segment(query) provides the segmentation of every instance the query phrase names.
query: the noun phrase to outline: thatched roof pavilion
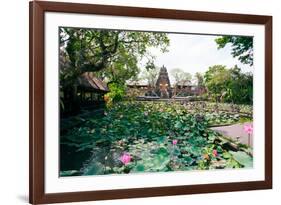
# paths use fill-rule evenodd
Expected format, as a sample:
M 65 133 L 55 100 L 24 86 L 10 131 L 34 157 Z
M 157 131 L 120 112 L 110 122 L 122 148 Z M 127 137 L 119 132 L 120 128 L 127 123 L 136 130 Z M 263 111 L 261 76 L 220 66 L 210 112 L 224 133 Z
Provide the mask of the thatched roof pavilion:
M 101 80 L 95 76 L 93 72 L 85 72 L 79 77 L 78 78 L 78 89 L 81 90 L 88 92 L 104 93 L 109 92 L 109 90 L 106 84 Z

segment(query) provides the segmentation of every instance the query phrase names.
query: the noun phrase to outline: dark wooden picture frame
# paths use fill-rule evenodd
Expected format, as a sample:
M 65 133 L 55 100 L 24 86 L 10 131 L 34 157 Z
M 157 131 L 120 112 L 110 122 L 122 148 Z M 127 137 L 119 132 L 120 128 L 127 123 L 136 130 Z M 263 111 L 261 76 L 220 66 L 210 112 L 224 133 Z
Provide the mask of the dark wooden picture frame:
M 159 196 L 189 194 L 235 191 L 264 189 L 268 189 L 272 188 L 272 17 L 268 16 L 205 12 L 161 9 L 112 6 L 97 5 L 68 3 L 46 2 L 35 1 L 30 3 L 29 8 L 30 14 L 29 18 L 30 22 L 30 32 L 29 36 L 30 48 L 29 60 L 30 64 L 30 72 L 29 76 L 30 80 L 30 102 L 29 109 L 30 121 L 29 158 L 30 162 L 29 169 L 29 199 L 31 204 L 65 202 L 97 200 Z M 61 193 L 46 194 L 44 187 L 44 136 L 44 101 L 45 97 L 44 84 L 44 16 L 45 12 L 59 12 L 87 14 L 93 14 L 134 17 L 190 20 L 214 22 L 239 23 L 256 24 L 265 26 L 265 93 L 265 142 L 264 146 L 265 152 L 265 181 L 260 181 L 226 183 L 195 185 L 160 187 L 125 189 L 114 190 Z

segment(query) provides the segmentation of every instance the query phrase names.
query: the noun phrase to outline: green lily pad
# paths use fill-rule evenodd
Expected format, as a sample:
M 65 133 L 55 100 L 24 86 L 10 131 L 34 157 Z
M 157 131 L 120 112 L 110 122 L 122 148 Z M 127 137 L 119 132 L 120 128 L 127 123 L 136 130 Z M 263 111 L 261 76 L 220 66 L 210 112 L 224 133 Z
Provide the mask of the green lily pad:
M 65 171 L 60 171 L 60 175 L 61 177 L 72 176 L 76 174 L 77 173 L 79 172 L 76 170 L 67 170 Z
M 236 152 L 230 151 L 230 152 L 233 156 L 234 159 L 239 163 L 245 167 L 253 167 L 253 158 L 244 152 L 240 151 Z
M 86 168 L 83 173 L 83 175 L 96 175 L 103 174 L 103 172 L 104 168 L 102 164 L 98 162 L 93 162 L 89 164 Z
M 132 171 L 142 172 L 145 171 L 145 166 L 142 164 L 137 164 L 133 169 Z

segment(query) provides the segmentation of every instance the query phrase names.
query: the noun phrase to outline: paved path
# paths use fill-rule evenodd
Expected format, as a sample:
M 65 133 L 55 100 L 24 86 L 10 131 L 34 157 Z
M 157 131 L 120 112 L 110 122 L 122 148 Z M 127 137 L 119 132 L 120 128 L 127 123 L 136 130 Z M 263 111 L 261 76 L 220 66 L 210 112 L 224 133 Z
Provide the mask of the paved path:
M 211 128 L 211 129 L 219 132 L 224 135 L 233 139 L 236 140 L 238 139 L 240 143 L 249 145 L 248 144 L 248 135 L 244 130 L 244 125 L 247 124 L 251 124 L 249 123 L 245 123 L 241 124 L 236 124 L 228 126 L 215 127 Z M 252 140 L 253 135 L 251 135 L 250 140 L 250 144 L 251 148 L 253 144 L 253 138 Z

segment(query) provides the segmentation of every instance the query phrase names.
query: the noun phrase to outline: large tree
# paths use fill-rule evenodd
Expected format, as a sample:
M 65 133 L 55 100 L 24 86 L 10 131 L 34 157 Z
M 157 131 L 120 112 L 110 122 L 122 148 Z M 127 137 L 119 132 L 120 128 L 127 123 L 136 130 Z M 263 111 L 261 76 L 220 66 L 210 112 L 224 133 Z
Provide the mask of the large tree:
M 218 46 L 218 49 L 224 48 L 227 44 L 231 44 L 232 50 L 231 54 L 232 54 L 233 57 L 238 57 L 239 61 L 245 64 L 249 64 L 251 67 L 253 64 L 253 37 L 245 36 L 223 36 L 216 39 L 215 40 Z
M 165 52 L 169 43 L 169 39 L 167 35 L 163 33 L 151 32 L 138 32 L 115 30 L 87 29 L 81 28 L 65 28 L 61 27 L 59 32 L 60 50 L 60 84 L 62 93 L 68 93 L 67 95 L 70 100 L 68 101 L 75 101 L 76 95 L 75 83 L 78 77 L 85 72 L 95 72 L 97 76 L 101 77 L 111 83 L 115 83 L 124 85 L 127 80 L 137 75 L 140 70 L 137 63 L 141 60 L 147 63 L 148 68 L 152 66 L 154 58 L 149 52 L 149 48 L 156 47 Z
M 221 101 L 223 96 L 226 94 L 227 88 L 227 84 L 230 77 L 230 74 L 227 69 L 226 66 L 220 65 L 216 65 L 209 67 L 208 71 L 206 71 L 204 76 L 205 86 L 207 87 L 208 91 L 212 98 L 216 101 Z
M 236 66 L 235 66 L 229 70 L 230 72 L 231 79 L 229 82 L 228 86 L 228 90 L 227 101 L 241 104 L 252 104 L 253 100 L 253 77 L 252 73 L 242 73 L 240 68 Z
M 171 74 L 174 79 L 174 83 L 177 85 L 186 85 L 191 82 L 192 77 L 190 73 L 186 72 L 179 68 L 175 68 L 171 70 Z
M 229 69 L 224 66 L 220 65 L 210 66 L 204 77 L 205 85 L 207 88 L 210 95 L 215 101 L 222 102 L 228 102 L 242 104 L 252 104 L 253 97 L 253 77 L 251 73 L 242 73 L 240 68 L 236 67 Z
M 62 79 L 68 79 L 75 78 L 79 75 L 85 72 L 94 72 L 101 71 L 108 68 L 108 73 L 105 74 L 106 77 L 111 78 L 115 80 L 118 71 L 122 77 L 124 74 L 126 79 L 130 76 L 132 76 L 139 72 L 137 64 L 140 59 L 147 58 L 147 62 L 153 62 L 153 56 L 149 54 L 148 49 L 151 47 L 159 47 L 164 52 L 169 44 L 169 40 L 166 34 L 153 32 L 136 32 L 113 30 L 83 29 L 77 28 L 60 28 L 60 56 L 61 62 L 60 71 Z
M 174 80 L 174 84 L 175 88 L 174 95 L 177 95 L 178 90 L 177 89 L 179 85 L 181 87 L 181 89 L 186 85 L 187 85 L 191 82 L 192 76 L 190 73 L 186 72 L 179 68 L 175 68 L 171 70 L 171 74 Z
M 146 80 L 149 86 L 153 88 L 155 88 L 156 83 L 159 75 L 160 69 L 160 68 L 155 66 L 154 68 L 146 69 L 145 68 L 141 74 L 141 79 Z
M 204 77 L 202 73 L 196 72 L 194 78 L 195 76 L 196 85 L 200 87 L 204 85 Z

